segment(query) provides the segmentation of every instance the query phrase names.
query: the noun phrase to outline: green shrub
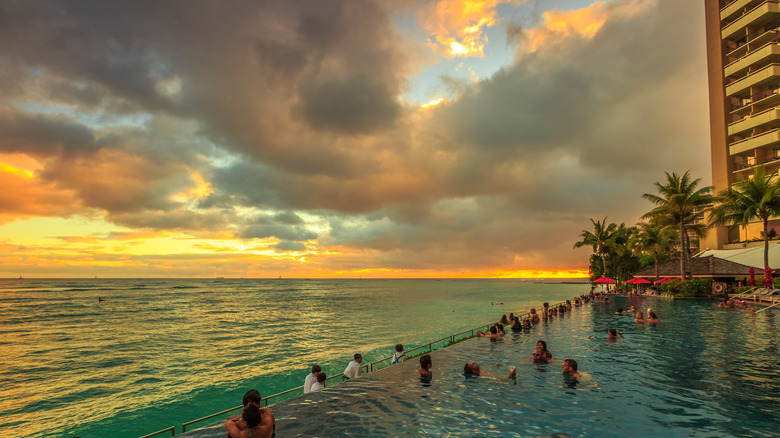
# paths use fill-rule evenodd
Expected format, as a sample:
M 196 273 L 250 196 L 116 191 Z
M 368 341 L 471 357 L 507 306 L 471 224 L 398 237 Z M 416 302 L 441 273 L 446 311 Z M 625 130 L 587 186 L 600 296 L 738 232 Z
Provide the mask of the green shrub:
M 682 281 L 678 280 L 674 280 L 666 284 L 656 286 L 666 295 L 677 297 L 708 297 L 711 295 L 712 287 L 712 279 L 695 279 L 691 280 L 686 280 Z

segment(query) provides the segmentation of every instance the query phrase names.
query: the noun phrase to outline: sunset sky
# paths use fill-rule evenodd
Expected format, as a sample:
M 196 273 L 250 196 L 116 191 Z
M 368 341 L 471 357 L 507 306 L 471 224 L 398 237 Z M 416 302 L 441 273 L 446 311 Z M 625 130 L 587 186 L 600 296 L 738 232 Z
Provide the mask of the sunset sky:
M 0 277 L 503 277 L 581 277 L 587 275 L 588 250 L 571 248 L 592 218 L 633 225 L 651 206 L 642 198 L 667 171 L 690 171 L 709 185 L 710 169 L 703 1 L 687 0 L 568 0 L 458 1 L 454 0 L 140 1 L 0 0 Z

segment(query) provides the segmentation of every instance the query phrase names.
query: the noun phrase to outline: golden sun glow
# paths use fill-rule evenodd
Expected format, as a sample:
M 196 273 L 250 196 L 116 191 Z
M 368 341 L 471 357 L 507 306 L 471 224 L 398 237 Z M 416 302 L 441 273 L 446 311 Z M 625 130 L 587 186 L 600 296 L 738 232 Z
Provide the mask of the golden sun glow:
M 422 108 L 430 108 L 438 105 L 444 102 L 446 100 L 442 97 L 431 101 L 425 104 L 421 105 Z
M 593 39 L 609 18 L 615 16 L 620 17 L 631 16 L 647 7 L 650 3 L 645 0 L 639 0 L 618 4 L 608 4 L 602 1 L 596 2 L 584 8 L 568 11 L 551 10 L 543 13 L 543 24 L 536 28 L 524 31 L 525 49 L 534 52 L 545 45 L 554 44 L 564 39 L 574 36 L 586 39 Z
M 431 5 L 421 19 L 424 26 L 433 40 L 432 45 L 444 50 L 446 56 L 455 57 L 483 56 L 487 38 L 485 34 L 485 29 L 492 26 L 496 23 L 496 6 L 501 2 L 497 0 L 439 0 Z

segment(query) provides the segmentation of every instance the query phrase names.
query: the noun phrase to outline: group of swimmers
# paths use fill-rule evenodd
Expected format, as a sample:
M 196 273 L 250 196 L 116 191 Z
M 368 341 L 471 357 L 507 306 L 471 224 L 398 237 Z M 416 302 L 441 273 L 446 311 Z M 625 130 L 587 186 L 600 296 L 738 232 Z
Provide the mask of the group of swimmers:
M 270 408 L 260 408 L 261 397 L 257 390 L 251 390 L 244 396 L 243 403 L 244 408 L 241 417 L 233 416 L 229 417 L 225 425 L 229 438 L 270 438 L 274 436 L 275 420 Z M 477 331 L 477 337 L 499 338 L 507 334 L 504 327 L 511 324 L 510 329 L 515 332 L 526 331 L 534 324 L 565 314 L 573 309 L 593 300 L 609 300 L 604 294 L 598 294 L 591 290 L 590 294 L 568 300 L 555 307 L 550 307 L 546 301 L 538 313 L 535 308 L 531 308 L 528 315 L 522 321 L 512 313 L 502 316 L 499 322 L 491 326 L 488 332 Z M 303 389 L 305 394 L 325 388 L 326 376 L 319 365 L 313 365 L 311 373 L 305 377 Z M 431 382 L 432 374 L 432 361 L 430 353 L 419 357 L 420 367 L 415 371 L 423 381 Z M 549 363 L 553 357 L 545 341 L 539 340 L 532 355 L 534 363 Z M 362 375 L 362 354 L 356 353 L 344 372 L 344 380 L 351 379 Z M 564 359 L 561 371 L 569 378 L 579 378 L 583 375 L 578 370 L 578 365 L 575 359 Z M 489 372 L 483 371 L 477 363 L 469 362 L 464 365 L 464 375 L 469 376 L 492 376 Z M 405 359 L 403 344 L 399 344 L 395 346 L 396 351 L 390 363 L 397 364 Z M 508 372 L 508 377 L 514 379 L 516 375 L 516 367 L 510 366 Z M 614 330 L 618 336 L 620 332 L 610 328 L 610 338 Z
M 619 308 L 615 313 L 618 315 L 624 315 L 635 314 L 635 322 L 640 323 L 660 323 L 660 318 L 659 320 L 655 312 L 653 312 L 651 308 L 647 308 L 647 318 L 645 318 L 645 313 L 639 311 L 632 305 L 629 309 L 624 312 L 623 308 Z
M 751 313 L 755 312 L 755 307 L 748 307 L 747 302 L 743 300 L 741 300 L 734 298 L 729 298 L 726 296 L 723 301 L 721 301 L 718 305 L 719 308 L 736 309 L 748 309 Z

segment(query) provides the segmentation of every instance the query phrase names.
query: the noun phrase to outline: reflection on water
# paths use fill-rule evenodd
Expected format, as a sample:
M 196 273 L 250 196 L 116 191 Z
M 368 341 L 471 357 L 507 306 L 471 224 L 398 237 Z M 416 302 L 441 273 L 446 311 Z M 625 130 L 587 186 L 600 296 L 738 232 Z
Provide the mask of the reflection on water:
M 28 436 L 135 437 L 237 405 L 247 388 L 257 387 L 265 396 L 300 385 L 312 363 L 319 363 L 328 375 L 341 373 L 352 355 L 360 350 L 367 362 L 391 355 L 395 344 L 402 341 L 407 349 L 498 318 L 500 314 L 490 302 L 506 302 L 499 310 L 517 312 L 543 301 L 560 301 L 582 292 L 582 286 L 532 283 L 514 280 L 220 280 L 26 280 L 0 280 L 0 436 Z
M 718 309 L 712 302 L 630 299 L 632 304 L 643 307 L 652 306 L 662 319 L 661 325 L 635 324 L 632 317 L 614 315 L 616 305 L 624 307 L 629 299 L 617 297 L 609 303 L 596 303 L 534 328 L 531 334 L 511 334 L 496 343 L 478 337 L 432 354 L 436 378 L 428 385 L 420 383 L 415 359 L 322 391 L 283 402 L 274 406 L 279 436 L 489 436 L 550 436 L 605 437 L 645 436 L 686 437 L 774 436 L 780 420 L 780 380 L 775 365 L 779 359 L 775 349 L 778 335 L 773 316 L 751 315 L 747 312 Z M 556 358 L 549 364 L 534 363 L 531 354 L 538 339 L 545 339 Z M 564 358 L 575 358 L 584 376 L 575 380 L 560 372 Z M 491 377 L 464 377 L 463 365 L 475 361 L 495 375 Z M 607 328 L 617 328 L 626 336 L 618 343 L 605 342 Z M 194 436 L 217 437 L 223 434 L 220 423 Z M 516 385 L 501 372 L 507 364 L 517 366 Z M 491 367 L 498 362 L 503 368 Z

